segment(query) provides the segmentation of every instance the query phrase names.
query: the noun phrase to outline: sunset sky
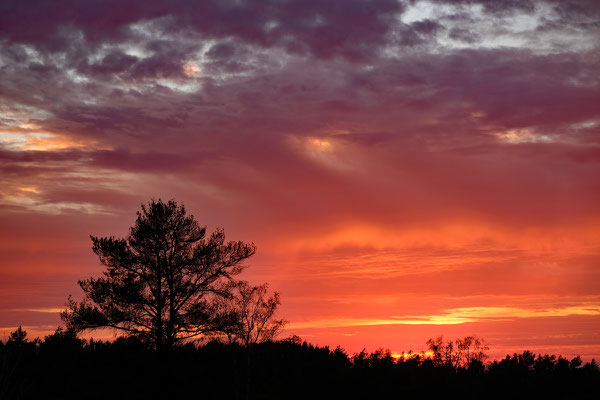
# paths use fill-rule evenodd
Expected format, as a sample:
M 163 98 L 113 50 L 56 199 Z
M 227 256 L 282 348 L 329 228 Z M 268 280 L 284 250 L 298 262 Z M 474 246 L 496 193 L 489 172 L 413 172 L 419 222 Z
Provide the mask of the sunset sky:
M 350 353 L 384 347 L 395 353 L 424 350 L 427 338 L 443 335 L 449 339 L 472 334 L 488 339 L 493 356 L 525 350 L 600 358 L 600 2 L 596 0 L 408 0 L 116 1 L 7 1 L 0 2 L 0 341 L 20 324 L 34 337 L 54 331 L 68 295 L 83 297 L 76 280 L 99 275 L 103 268 L 91 250 L 89 235 L 125 237 L 141 204 L 155 198 L 178 200 L 209 230 L 222 227 L 230 240 L 254 241 L 258 249 L 242 276 L 255 284 L 267 282 L 282 295 L 281 316 L 290 321 L 283 337 L 295 334 L 315 344 L 345 347 Z

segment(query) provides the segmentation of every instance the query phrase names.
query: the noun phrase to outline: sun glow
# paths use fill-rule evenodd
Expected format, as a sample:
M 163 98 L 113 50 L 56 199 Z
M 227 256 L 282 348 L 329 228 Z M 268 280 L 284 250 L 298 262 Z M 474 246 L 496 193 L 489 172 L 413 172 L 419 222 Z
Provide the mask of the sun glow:
M 193 62 L 188 62 L 183 65 L 183 71 L 186 76 L 190 78 L 199 76 L 201 72 L 201 68 L 197 63 Z
M 362 318 L 339 318 L 323 319 L 291 323 L 287 329 L 330 328 L 382 325 L 454 325 L 475 322 L 498 320 L 511 320 L 521 318 L 537 318 L 562 317 L 575 315 L 590 316 L 600 316 L 600 303 L 584 303 L 576 306 L 531 309 L 515 307 L 468 307 L 445 310 L 442 314 L 418 316 L 414 315 L 404 316 L 391 316 L 387 318 L 376 319 Z
M 555 141 L 553 137 L 548 135 L 536 133 L 529 129 L 513 129 L 497 133 L 495 135 L 500 141 L 513 144 L 526 143 L 549 143 Z
M 110 149 L 105 146 L 99 146 L 99 142 L 71 138 L 67 136 L 48 132 L 5 132 L 0 132 L 0 144 L 12 150 L 31 151 L 56 151 L 68 149 Z
M 307 137 L 303 138 L 290 135 L 288 141 L 292 148 L 299 153 L 316 164 L 320 165 L 334 171 L 346 173 L 358 171 L 358 166 L 355 159 L 349 154 L 350 148 L 340 141 L 332 138 L 314 137 Z
M 38 193 L 39 192 L 38 188 L 34 187 L 18 187 L 17 190 L 24 192 L 34 193 Z

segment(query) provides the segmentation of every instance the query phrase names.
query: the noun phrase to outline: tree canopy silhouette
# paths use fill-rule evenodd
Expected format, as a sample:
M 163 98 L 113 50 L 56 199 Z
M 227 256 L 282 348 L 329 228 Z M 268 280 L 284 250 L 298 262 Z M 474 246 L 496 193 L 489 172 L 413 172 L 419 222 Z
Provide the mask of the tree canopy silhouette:
M 463 339 L 458 338 L 454 342 L 450 341 L 444 342 L 442 335 L 435 339 L 430 339 L 426 342 L 428 349 L 432 354 L 432 361 L 437 365 L 442 365 L 454 368 L 475 366 L 479 365 L 481 366 L 483 362 L 487 357 L 486 353 L 489 348 L 486 342 L 482 339 L 475 336 L 467 336 Z
M 243 270 L 242 262 L 255 254 L 255 244 L 236 241 L 225 242 L 224 230 L 217 230 L 206 238 L 206 227 L 200 227 L 192 215 L 187 215 L 185 208 L 172 200 L 165 203 L 159 199 L 141 207 L 134 225 L 126 239 L 110 237 L 100 238 L 91 236 L 94 252 L 106 268 L 102 277 L 83 280 L 78 282 L 85 294 L 83 301 L 79 304 L 69 297 L 68 308 L 60 315 L 69 328 L 77 331 L 107 327 L 122 331 L 150 342 L 159 350 L 172 347 L 176 342 L 216 329 L 214 318 L 219 296 L 228 296 L 228 281 Z
M 240 281 L 231 283 L 231 291 L 229 295 L 218 299 L 217 314 L 216 319 L 221 322 L 222 326 L 221 332 L 225 334 L 230 343 L 236 342 L 246 347 L 258 343 L 272 340 L 287 322 L 282 319 L 277 320 L 273 319 L 276 309 L 280 303 L 279 292 L 267 297 L 268 285 L 251 286 L 247 281 Z

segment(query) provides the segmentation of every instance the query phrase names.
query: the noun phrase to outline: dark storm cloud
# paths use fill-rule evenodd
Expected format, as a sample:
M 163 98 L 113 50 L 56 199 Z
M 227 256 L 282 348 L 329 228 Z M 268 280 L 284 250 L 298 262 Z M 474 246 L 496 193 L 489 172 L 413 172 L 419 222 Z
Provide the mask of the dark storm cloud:
M 551 0 L 550 3 L 559 18 L 552 20 L 546 20 L 538 27 L 538 31 L 542 32 L 555 31 L 563 29 L 574 31 L 600 30 L 600 2 L 592 0 L 579 0 L 566 2 L 566 1 Z
M 450 30 L 449 35 L 450 38 L 456 40 L 467 43 L 474 43 L 478 40 L 479 36 L 474 32 L 470 30 L 462 28 L 456 27 Z
M 63 171 L 77 164 L 92 167 L 140 172 L 149 172 L 154 171 L 173 172 L 192 171 L 207 161 L 217 159 L 220 157 L 212 153 L 197 151 L 176 154 L 154 151 L 133 153 L 129 150 L 123 149 L 88 151 L 67 150 L 61 151 L 19 151 L 0 149 L 0 170 L 8 173 L 12 171 L 22 172 L 28 169 L 35 172 L 50 172 L 55 171 L 59 168 L 64 167 Z
M 43 52 L 68 52 L 71 57 L 84 56 L 85 51 L 92 51 L 102 45 L 138 41 L 150 32 L 187 38 L 198 41 L 209 39 L 228 39 L 265 48 L 280 47 L 293 54 L 309 55 L 323 59 L 339 56 L 355 61 L 366 61 L 376 56 L 383 46 L 395 43 L 413 45 L 418 42 L 419 35 L 432 34 L 443 28 L 439 21 L 425 20 L 410 24 L 403 24 L 398 21 L 407 6 L 403 2 L 392 0 L 349 0 L 341 2 L 311 0 L 213 1 L 192 2 L 183 0 L 167 1 L 83 1 L 69 0 L 58 3 L 51 1 L 24 1 L 10 0 L 0 4 L 0 35 L 6 43 L 17 43 L 33 45 Z M 139 60 L 136 69 L 143 76 L 169 75 L 176 72 L 174 66 L 187 52 L 183 51 L 180 42 L 166 42 L 163 48 L 149 49 L 155 53 L 149 60 Z M 600 8 L 594 0 L 577 0 L 566 2 L 546 0 L 561 17 L 563 22 L 596 26 Z M 484 12 L 493 16 L 510 12 L 533 13 L 538 3 L 527 0 L 434 0 L 433 5 L 482 5 Z M 109 72 L 122 71 L 134 60 L 113 54 L 97 63 L 97 70 Z M 454 30 L 453 36 L 461 40 L 471 38 Z M 172 59 L 172 66 L 156 66 Z M 590 21 L 591 16 L 596 16 L 596 21 Z
M 424 182 L 432 182 L 458 200 L 468 185 L 457 184 L 457 191 L 444 184 L 473 169 L 484 155 L 497 163 L 508 154 L 531 157 L 520 149 L 535 149 L 541 160 L 595 160 L 597 152 L 580 148 L 593 136 L 600 92 L 596 75 L 600 62 L 592 51 L 568 51 L 540 55 L 533 49 L 498 47 L 440 49 L 437 40 L 446 35 L 463 43 L 477 42 L 482 34 L 465 5 L 474 1 L 445 2 L 456 5 L 447 18 L 427 18 L 403 23 L 398 19 L 407 7 L 394 1 L 350 2 L 293 1 L 281 2 L 208 2 L 192 3 L 180 2 L 144 6 L 140 3 L 110 3 L 106 8 L 90 2 L 74 2 L 70 11 L 52 10 L 33 33 L 7 21 L 4 25 L 0 91 L 10 113 L 26 116 L 24 122 L 13 116 L 3 119 L 3 130 L 33 122 L 43 130 L 88 147 L 84 150 L 33 151 L 14 148 L 1 152 L 4 172 L 42 175 L 82 167 L 139 173 L 178 174 L 186 179 L 208 182 L 242 196 L 256 196 L 254 182 L 228 176 L 240 168 L 262 177 L 264 186 L 295 184 L 312 193 L 339 189 L 322 208 L 325 216 L 328 204 L 381 190 L 387 194 L 380 199 L 364 199 L 364 204 L 378 203 L 379 208 L 389 211 L 400 192 L 358 182 L 349 176 L 353 158 L 376 170 L 381 167 L 369 155 L 357 156 L 368 148 L 399 169 L 404 167 Z M 479 1 L 495 22 L 501 5 L 512 12 L 531 13 L 528 3 Z M 566 165 L 564 171 L 578 191 L 589 177 L 575 174 L 581 167 Z M 183 66 L 202 48 L 205 53 L 198 61 L 199 77 L 187 76 Z M 331 139 L 349 151 L 332 154 L 310 138 Z M 38 10 L 13 5 L 25 24 L 40 15 Z M 417 173 L 429 160 L 449 176 Z M 471 186 L 487 188 L 484 172 Z M 551 184 L 541 179 L 540 193 L 548 194 Z M 454 167 L 454 157 L 463 157 L 467 165 Z M 476 203 L 484 210 L 487 204 L 502 204 L 492 200 Z M 505 191 L 514 195 L 525 182 Z M 532 171 L 527 184 L 543 174 Z M 530 200 L 523 209 L 530 210 L 537 201 Z M 59 46 L 58 37 L 70 38 Z M 35 128 L 19 128 L 35 134 Z M 499 166 L 486 169 L 493 174 Z
M 128 70 L 138 61 L 138 57 L 127 54 L 119 50 L 112 50 L 98 62 L 94 63 L 89 63 L 85 62 L 78 68 L 80 72 L 87 74 L 96 74 L 101 75 L 122 73 Z
M 58 4 L 51 1 L 36 1 L 32 2 L 12 1 L 3 2 L 0 11 L 1 36 L 12 42 L 32 44 L 53 51 L 66 49 L 81 31 L 88 45 L 117 42 L 136 36 L 136 32 L 131 30 L 130 24 L 159 19 L 154 28 L 173 32 L 190 30 L 204 38 L 234 37 L 243 41 L 264 46 L 281 45 L 293 52 L 308 53 L 325 58 L 337 55 L 361 59 L 385 42 L 392 18 L 403 10 L 402 4 L 394 0 L 327 2 L 312 0 L 273 1 L 206 1 L 198 2 L 180 1 L 134 2 L 108 1 L 66 1 Z
M 182 126 L 186 118 L 184 111 L 173 110 L 169 115 L 160 117 L 151 113 L 141 105 L 134 105 L 118 107 L 109 105 L 109 99 L 107 99 L 107 103 L 102 105 L 68 105 L 56 111 L 55 115 L 58 119 L 72 123 L 77 124 L 91 133 L 101 133 L 117 131 L 135 136 L 144 135 L 144 131 L 149 130 L 158 130 L 168 128 L 175 129 Z
M 441 3 L 455 5 L 482 5 L 485 12 L 492 14 L 500 14 L 518 12 L 532 12 L 535 8 L 535 2 L 532 0 L 434 0 L 435 3 Z

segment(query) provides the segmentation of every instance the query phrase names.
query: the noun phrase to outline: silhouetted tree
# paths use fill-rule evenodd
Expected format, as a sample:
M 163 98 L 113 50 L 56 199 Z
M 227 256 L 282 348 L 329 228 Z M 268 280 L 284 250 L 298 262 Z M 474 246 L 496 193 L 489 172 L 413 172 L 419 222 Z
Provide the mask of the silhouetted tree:
M 474 336 L 467 336 L 462 339 L 456 339 L 455 343 L 458 351 L 458 364 L 467 367 L 471 366 L 474 363 L 481 364 L 488 357 L 486 352 L 490 349 L 485 340 Z
M 430 339 L 426 342 L 428 349 L 432 354 L 431 358 L 434 364 L 434 365 L 438 366 L 442 365 L 451 366 L 453 365 L 453 355 L 454 351 L 453 347 L 453 343 L 450 341 L 446 343 L 443 339 L 443 336 L 439 336 L 438 338 L 434 339 Z
M 472 336 L 468 336 L 462 339 L 456 339 L 453 343 L 452 341 L 444 342 L 443 337 L 441 336 L 435 339 L 429 339 L 427 342 L 428 349 L 432 354 L 432 360 L 435 365 L 442 365 L 454 368 L 464 367 L 468 367 L 472 364 L 481 364 L 487 356 L 486 352 L 489 348 L 483 339 Z
M 216 230 L 209 238 L 205 238 L 206 228 L 200 227 L 192 215 L 187 215 L 185 208 L 172 200 L 166 203 L 159 199 L 141 207 L 134 225 L 126 239 L 91 237 L 94 252 L 106 268 L 101 278 L 91 278 L 78 282 L 85 294 L 84 300 L 78 304 L 69 297 L 68 308 L 61 315 L 69 328 L 77 331 L 107 327 L 118 330 L 152 343 L 158 349 L 169 348 L 179 341 L 213 330 L 215 299 L 228 294 L 228 281 L 243 270 L 242 262 L 255 253 L 255 245 L 242 242 L 226 242 L 223 230 Z
M 240 344 L 246 348 L 246 376 L 245 399 L 250 397 L 252 382 L 251 353 L 252 349 L 251 345 L 272 340 L 281 328 L 285 325 L 286 321 L 273 319 L 276 310 L 280 302 L 279 295 L 276 291 L 272 296 L 267 297 L 268 285 L 252 286 L 247 281 L 239 281 L 230 283 L 229 295 L 221 297 L 217 302 L 217 311 L 215 315 L 216 325 L 220 325 L 220 333 L 226 335 L 230 344 L 235 343 Z
M 10 333 L 6 346 L 0 340 L 0 399 L 18 399 L 22 397 L 28 382 L 22 371 L 23 365 L 29 361 L 29 357 L 34 353 L 37 341 L 30 342 L 27 338 L 27 333 L 20 325 L 16 330 Z
M 18 345 L 25 344 L 27 341 L 27 332 L 23 330 L 21 326 L 19 326 L 15 331 L 11 332 L 9 336 L 8 343 L 10 343 Z
M 237 342 L 246 347 L 256 343 L 272 340 L 287 321 L 280 319 L 274 319 L 275 312 L 280 303 L 279 293 L 275 292 L 272 296 L 267 297 L 268 285 L 252 286 L 245 280 L 231 283 L 230 295 L 221 297 L 218 301 L 217 323 L 223 324 L 221 330 L 227 337 L 230 343 Z

